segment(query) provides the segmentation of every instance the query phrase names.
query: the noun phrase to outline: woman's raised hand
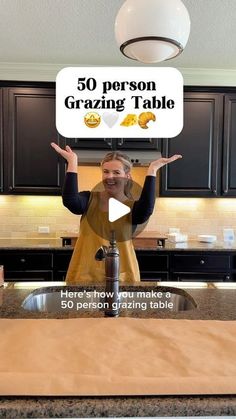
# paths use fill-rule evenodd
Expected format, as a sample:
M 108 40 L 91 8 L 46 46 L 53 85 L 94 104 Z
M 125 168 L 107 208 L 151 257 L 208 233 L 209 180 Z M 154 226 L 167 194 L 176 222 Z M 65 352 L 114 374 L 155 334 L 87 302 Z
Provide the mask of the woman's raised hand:
M 51 145 L 55 150 L 55 151 L 67 160 L 67 162 L 71 161 L 71 159 L 77 159 L 77 156 L 68 145 L 63 149 L 55 143 L 53 142 L 52 141 Z
M 152 162 L 151 163 L 148 169 L 148 170 L 147 174 L 152 175 L 156 175 L 156 173 L 159 169 L 167 164 L 168 164 L 178 159 L 182 158 L 182 155 L 178 155 L 176 154 L 168 158 L 164 158 L 162 157 Z
M 77 172 L 78 158 L 77 156 L 68 145 L 63 149 L 59 146 L 56 143 L 52 142 L 51 145 L 57 153 L 61 155 L 64 159 L 65 158 L 68 163 L 68 166 L 67 171 L 76 172 Z

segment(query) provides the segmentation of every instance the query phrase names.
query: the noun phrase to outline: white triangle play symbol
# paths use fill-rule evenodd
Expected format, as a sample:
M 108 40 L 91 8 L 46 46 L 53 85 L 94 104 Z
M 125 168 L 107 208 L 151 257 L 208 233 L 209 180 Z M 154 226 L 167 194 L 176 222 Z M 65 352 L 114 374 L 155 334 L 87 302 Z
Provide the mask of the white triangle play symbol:
M 131 211 L 130 207 L 113 198 L 109 198 L 108 217 L 110 222 L 113 222 L 117 220 L 127 214 Z

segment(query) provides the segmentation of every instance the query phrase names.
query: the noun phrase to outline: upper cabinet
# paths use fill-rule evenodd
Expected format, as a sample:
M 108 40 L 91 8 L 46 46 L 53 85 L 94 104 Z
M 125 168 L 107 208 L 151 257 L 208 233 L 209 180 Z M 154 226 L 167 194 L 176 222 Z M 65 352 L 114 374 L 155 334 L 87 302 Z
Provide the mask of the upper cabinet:
M 225 196 L 236 196 L 236 166 L 235 162 L 236 158 L 236 93 L 234 94 L 228 94 L 224 96 L 224 130 L 223 153 L 222 181 L 222 194 Z
M 3 101 L 2 99 L 3 91 L 0 87 L 0 192 L 3 192 Z
M 3 89 L 4 119 L 4 190 L 6 193 L 41 194 L 60 194 L 65 170 L 65 166 L 63 161 L 50 146 L 50 142 L 53 141 L 63 146 L 63 141 L 57 133 L 55 123 L 55 89 L 39 88 L 28 88 L 12 87 Z
M 174 154 L 182 154 L 184 158 L 162 168 L 161 181 L 161 188 L 160 195 L 164 196 L 183 197 L 187 196 L 192 197 L 205 197 L 236 196 L 236 168 L 233 163 L 236 155 L 236 144 L 234 140 L 236 132 L 236 93 L 226 94 L 219 92 L 212 93 L 208 92 L 186 92 L 184 102 L 184 127 L 180 135 L 174 138 L 163 140 L 163 156 L 168 157 Z
M 55 124 L 55 83 L 40 83 L 0 82 L 0 193 L 15 194 L 46 194 L 53 195 L 60 194 L 65 174 L 65 162 L 50 146 L 51 141 L 57 142 L 60 146 L 64 147 L 66 143 L 77 149 L 101 149 L 105 152 L 111 150 L 122 150 L 128 153 L 137 150 L 159 150 L 159 139 L 118 138 L 90 139 L 85 138 L 71 139 L 66 139 L 58 134 Z M 188 87 L 185 92 L 184 107 L 184 126 L 180 135 L 175 138 L 162 140 L 162 156 L 170 156 L 174 154 L 183 154 L 183 159 L 166 166 L 161 170 L 161 182 L 160 195 L 178 197 L 205 197 L 236 196 L 236 167 L 235 163 L 236 151 L 236 88 L 226 88 Z

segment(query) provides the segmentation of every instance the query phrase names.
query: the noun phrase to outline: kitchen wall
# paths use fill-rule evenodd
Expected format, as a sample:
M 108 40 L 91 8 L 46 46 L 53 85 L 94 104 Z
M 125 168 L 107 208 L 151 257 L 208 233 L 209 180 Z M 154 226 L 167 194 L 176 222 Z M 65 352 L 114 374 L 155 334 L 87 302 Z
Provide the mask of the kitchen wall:
M 33 237 L 59 237 L 63 234 L 77 233 L 79 230 L 79 221 L 80 217 L 72 214 L 62 205 L 61 197 L 33 196 L 24 196 L 0 195 L 0 238 L 9 237 L 18 238 Z M 151 231 L 157 231 L 161 233 L 167 233 L 169 227 L 179 227 L 183 233 L 188 233 L 190 238 L 194 238 L 198 234 L 216 234 L 219 240 L 222 240 L 222 229 L 226 227 L 231 227 L 236 231 L 236 199 L 171 198 L 157 198 L 154 212 L 149 221 L 146 230 Z M 94 185 L 100 181 L 101 172 L 99 167 L 79 167 L 79 181 L 80 189 L 87 190 L 91 189 Z M 146 172 L 146 168 L 133 168 L 133 177 L 136 182 L 142 184 Z M 50 226 L 50 234 L 38 234 L 38 226 Z
M 38 63 L 4 62 L 0 62 L 0 68 L 1 80 L 35 81 L 56 81 L 57 73 L 66 66 L 62 64 L 42 63 Z M 185 86 L 189 85 L 190 86 L 235 86 L 236 74 L 236 69 L 232 68 L 228 69 L 224 68 L 205 68 L 193 67 L 187 68 L 181 67 L 177 67 L 183 76 Z

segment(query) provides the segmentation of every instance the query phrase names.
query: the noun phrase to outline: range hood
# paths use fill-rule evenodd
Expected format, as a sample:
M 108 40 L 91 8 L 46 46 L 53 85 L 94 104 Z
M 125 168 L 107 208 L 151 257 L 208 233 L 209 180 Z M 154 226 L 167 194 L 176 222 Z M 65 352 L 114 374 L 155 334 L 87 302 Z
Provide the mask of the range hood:
M 124 150 L 124 153 L 129 156 L 134 166 L 148 166 L 153 161 L 158 159 L 162 157 L 160 151 L 156 150 Z M 100 163 L 104 157 L 110 150 L 100 150 L 82 149 L 80 150 L 73 150 L 78 156 L 78 165 L 100 165 Z M 118 150 L 121 151 L 123 150 Z

